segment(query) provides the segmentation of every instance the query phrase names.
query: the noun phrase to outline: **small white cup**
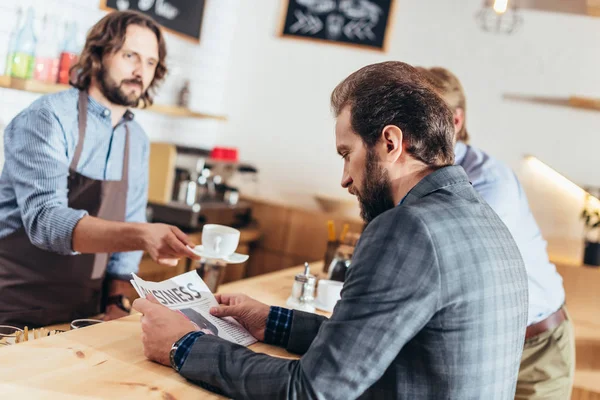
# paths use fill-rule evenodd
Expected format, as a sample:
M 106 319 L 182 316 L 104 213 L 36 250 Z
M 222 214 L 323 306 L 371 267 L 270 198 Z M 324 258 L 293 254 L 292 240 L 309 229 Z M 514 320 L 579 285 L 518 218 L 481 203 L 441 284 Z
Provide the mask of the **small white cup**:
M 337 302 L 341 297 L 341 291 L 343 286 L 343 282 L 322 279 L 319 282 L 317 290 L 317 298 L 315 304 L 318 308 L 327 311 L 331 312 Z
M 238 246 L 241 232 L 233 228 L 221 225 L 212 224 L 208 224 L 203 226 L 202 237 L 203 252 L 212 257 L 228 257 L 234 253 Z

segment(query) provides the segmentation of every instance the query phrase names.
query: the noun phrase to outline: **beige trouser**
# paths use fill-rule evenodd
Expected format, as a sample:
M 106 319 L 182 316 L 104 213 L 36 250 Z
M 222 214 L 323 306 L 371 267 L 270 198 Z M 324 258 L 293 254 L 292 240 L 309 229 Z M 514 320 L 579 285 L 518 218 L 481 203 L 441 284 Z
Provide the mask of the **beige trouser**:
M 572 321 L 567 312 L 567 319 L 556 328 L 526 340 L 520 366 L 515 399 L 545 399 L 558 400 L 569 399 L 573 382 L 575 366 L 575 339 Z

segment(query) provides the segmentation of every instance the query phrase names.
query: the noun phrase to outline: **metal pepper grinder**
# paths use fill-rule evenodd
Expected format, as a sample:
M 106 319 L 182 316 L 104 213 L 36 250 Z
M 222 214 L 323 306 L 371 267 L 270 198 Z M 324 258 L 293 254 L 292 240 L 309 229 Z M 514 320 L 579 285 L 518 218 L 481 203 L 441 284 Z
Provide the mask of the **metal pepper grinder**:
M 314 301 L 314 296 L 316 281 L 316 277 L 310 274 L 310 269 L 309 264 L 305 262 L 305 269 L 304 273 L 297 274 L 294 278 L 294 282 L 291 295 L 288 299 L 286 303 L 288 307 L 302 311 L 309 312 L 315 312 Z

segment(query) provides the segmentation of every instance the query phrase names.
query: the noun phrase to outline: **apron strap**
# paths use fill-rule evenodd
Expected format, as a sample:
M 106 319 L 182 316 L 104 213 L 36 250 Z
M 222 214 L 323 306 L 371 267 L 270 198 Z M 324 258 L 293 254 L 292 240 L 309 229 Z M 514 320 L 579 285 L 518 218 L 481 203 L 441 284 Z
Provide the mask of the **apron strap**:
M 71 171 L 76 171 L 79 163 L 83 148 L 85 137 L 87 122 L 88 96 L 87 92 L 79 90 L 78 107 L 78 127 L 79 131 L 78 136 L 78 141 L 70 167 Z M 125 131 L 125 141 L 123 161 L 122 174 L 121 180 L 128 181 L 129 169 L 129 139 L 130 135 L 127 123 L 124 123 Z
M 81 90 L 79 91 L 78 108 L 78 124 L 79 132 L 78 141 L 72 161 L 70 167 L 71 171 L 76 171 L 82 153 L 85 136 L 87 121 L 88 97 L 87 92 Z
M 127 123 L 124 123 L 125 131 L 125 138 L 124 151 L 122 171 L 122 175 L 121 180 L 126 182 L 128 181 L 129 169 L 129 140 L 130 134 L 129 129 Z

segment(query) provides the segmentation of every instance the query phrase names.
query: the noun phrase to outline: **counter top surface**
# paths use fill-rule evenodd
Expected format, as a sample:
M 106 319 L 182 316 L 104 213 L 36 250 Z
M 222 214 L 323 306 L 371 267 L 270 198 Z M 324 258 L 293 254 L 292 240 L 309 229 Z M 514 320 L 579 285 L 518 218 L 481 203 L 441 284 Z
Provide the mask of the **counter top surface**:
M 78 399 L 105 398 L 150 399 L 216 399 L 221 397 L 206 391 L 187 381 L 170 368 L 151 362 L 145 358 L 141 342 L 140 315 L 135 314 L 124 318 L 0 349 L 0 392 L 3 398 L 11 398 Z M 304 269 L 296 267 L 224 285 L 220 288 L 219 292 L 243 292 L 268 304 L 283 306 L 291 291 L 294 275 Z M 296 358 L 292 353 L 287 353 L 284 349 L 260 343 L 249 346 L 254 351 L 281 357 Z M 315 262 L 313 269 L 320 270 L 320 264 Z
M 0 398 L 11 398 L 78 399 L 107 398 L 148 399 L 216 399 L 221 397 L 208 392 L 186 381 L 170 368 L 149 361 L 144 357 L 140 337 L 139 313 L 121 319 L 21 344 L 0 349 Z M 600 287 L 600 269 L 559 265 L 558 269 L 565 280 L 569 310 L 574 319 L 577 342 L 577 368 L 575 376 L 575 389 L 588 396 L 592 393 L 600 393 L 600 363 L 598 365 L 600 344 L 600 324 L 598 320 L 598 295 Z M 295 267 L 220 286 L 219 293 L 242 292 L 270 305 L 284 306 L 291 291 L 294 275 L 302 271 L 304 267 Z M 283 349 L 260 343 L 249 346 L 254 351 L 287 358 L 298 358 Z M 321 269 L 321 263 L 313 263 L 310 269 L 318 274 Z

